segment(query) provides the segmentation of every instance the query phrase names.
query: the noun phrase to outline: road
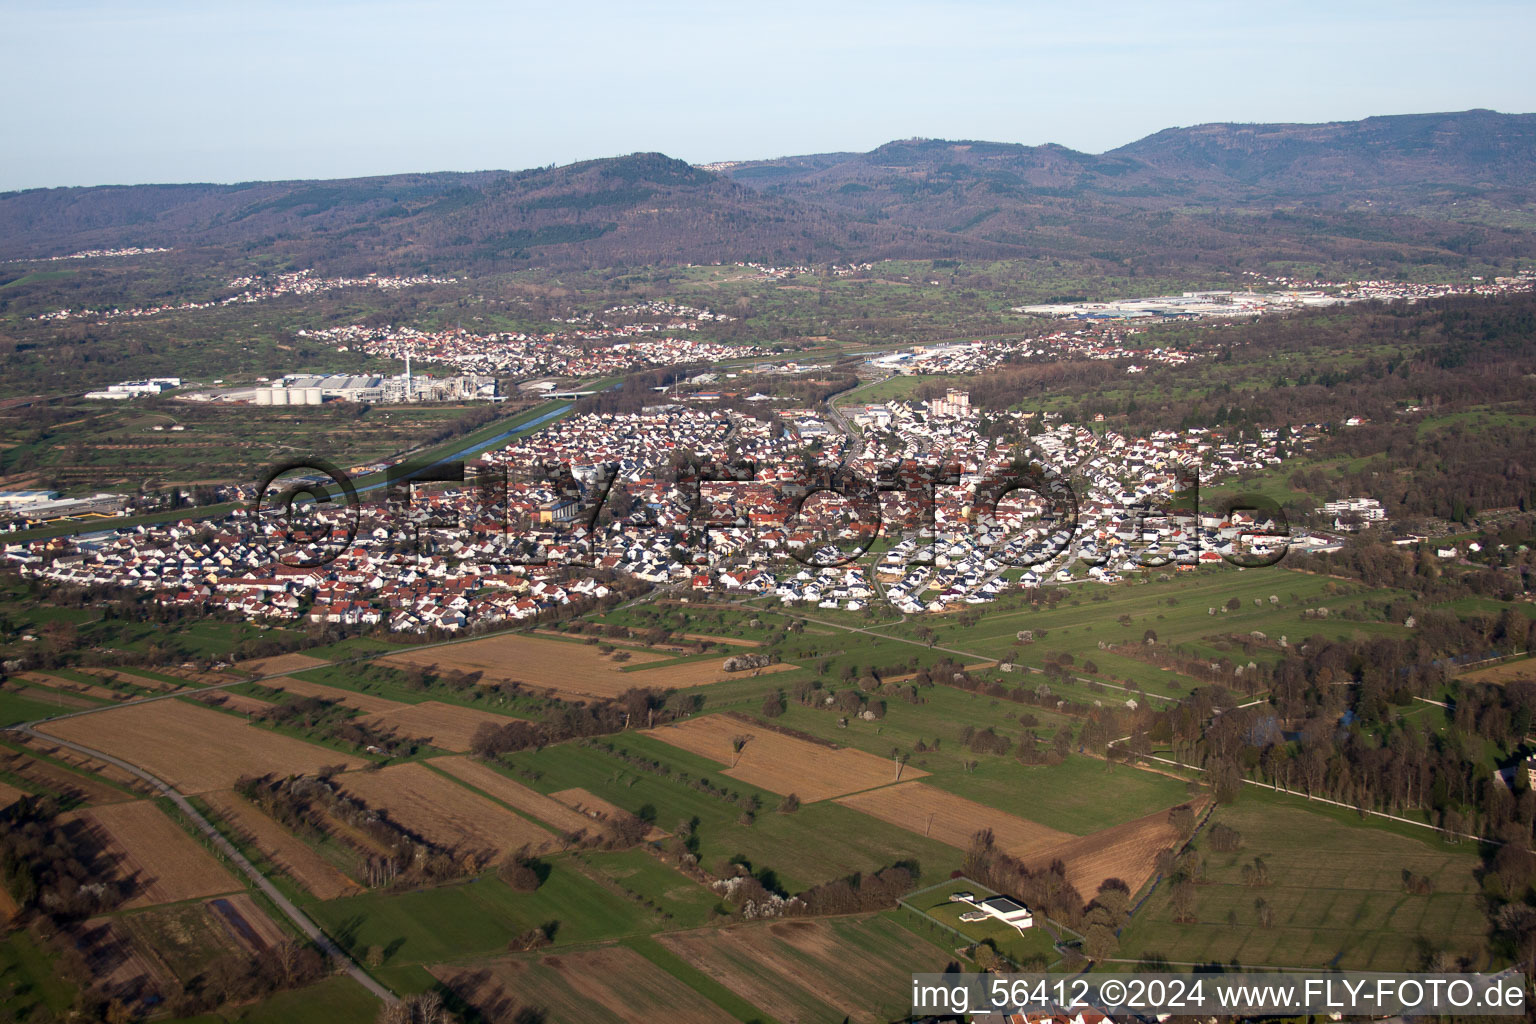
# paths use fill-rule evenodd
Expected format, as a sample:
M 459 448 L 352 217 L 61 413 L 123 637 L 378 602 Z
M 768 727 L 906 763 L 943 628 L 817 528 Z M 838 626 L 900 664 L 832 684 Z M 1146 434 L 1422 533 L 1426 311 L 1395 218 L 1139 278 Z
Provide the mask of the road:
M 127 771 L 170 799 L 214 846 L 249 878 L 322 952 L 344 967 L 358 983 L 387 1004 L 397 1003 L 399 997 L 376 981 L 294 904 L 200 813 L 183 794 L 159 778 L 133 764 L 88 746 L 38 732 L 28 725 L 14 729 L 43 742 L 60 745 Z

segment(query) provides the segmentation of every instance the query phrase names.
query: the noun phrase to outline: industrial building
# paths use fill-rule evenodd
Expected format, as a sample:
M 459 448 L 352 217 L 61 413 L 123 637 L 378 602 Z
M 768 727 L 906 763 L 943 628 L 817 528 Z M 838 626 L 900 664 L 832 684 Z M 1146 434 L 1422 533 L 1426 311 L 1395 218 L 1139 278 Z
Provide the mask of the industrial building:
M 446 377 L 412 376 L 408 364 L 406 373 L 393 376 L 366 374 L 288 374 L 268 386 L 255 388 L 251 393 L 254 404 L 265 406 L 319 405 L 328 400 L 376 404 L 394 404 L 416 402 L 499 401 L 496 379 L 490 376 L 476 375 L 459 375 Z
M 106 389 L 86 392 L 83 397 L 92 400 L 125 400 L 147 395 L 157 395 L 165 391 L 181 387 L 182 379 L 178 377 L 162 377 L 133 381 L 126 381 L 110 385 Z
M 127 504 L 126 496 L 104 492 L 85 498 L 61 499 L 56 492 L 43 492 L 54 495 L 50 499 L 38 501 L 27 500 L 6 502 L 0 510 L 0 519 L 24 523 L 39 523 L 69 518 L 84 517 L 102 518 L 119 514 Z M 6 492 L 12 495 L 40 492 Z
M 60 492 L 56 490 L 18 490 L 16 491 L 0 491 L 0 508 L 7 509 L 16 509 L 21 507 L 38 505 L 57 500 L 60 496 Z

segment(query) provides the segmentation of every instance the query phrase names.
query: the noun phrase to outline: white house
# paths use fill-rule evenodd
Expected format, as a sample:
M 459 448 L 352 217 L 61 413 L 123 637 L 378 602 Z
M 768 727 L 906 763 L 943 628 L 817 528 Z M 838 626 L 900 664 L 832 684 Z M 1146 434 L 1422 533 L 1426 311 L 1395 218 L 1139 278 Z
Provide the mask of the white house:
M 969 903 L 977 909 L 962 915 L 960 920 L 971 921 L 993 918 L 1021 932 L 1033 926 L 1033 916 L 1030 910 L 1018 902 L 1006 896 L 995 896 L 977 901 L 967 893 L 957 893 L 950 896 L 951 901 Z

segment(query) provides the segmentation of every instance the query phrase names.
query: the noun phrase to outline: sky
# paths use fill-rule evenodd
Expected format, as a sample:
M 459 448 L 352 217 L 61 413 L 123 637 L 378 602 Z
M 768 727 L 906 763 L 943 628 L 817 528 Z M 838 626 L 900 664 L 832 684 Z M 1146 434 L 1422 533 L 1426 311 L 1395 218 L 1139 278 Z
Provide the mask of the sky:
M 1536 112 L 1536 74 L 1529 69 L 1529 43 L 1536 35 L 1536 4 L 1521 2 L 1146 3 L 860 2 L 665 3 L 489 2 L 166 2 L 162 0 L 0 0 L 0 191 L 44 186 L 346 177 L 411 171 L 517 169 L 654 150 L 695 163 L 872 148 L 897 138 L 928 137 L 1062 145 L 1099 153 L 1168 127 L 1216 121 L 1319 121 L 1483 107 L 1509 112 Z

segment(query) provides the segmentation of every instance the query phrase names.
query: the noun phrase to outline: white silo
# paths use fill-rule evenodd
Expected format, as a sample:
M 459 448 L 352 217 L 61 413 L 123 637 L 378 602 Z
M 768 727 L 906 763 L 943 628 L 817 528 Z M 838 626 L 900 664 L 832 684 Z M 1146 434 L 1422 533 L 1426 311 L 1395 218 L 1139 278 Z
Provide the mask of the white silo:
M 274 387 L 271 392 L 272 396 L 272 404 L 275 406 L 285 406 L 290 404 L 290 397 L 289 393 L 285 388 L 279 387 Z
M 254 397 L 255 403 L 259 406 L 271 406 L 273 403 L 273 390 L 270 388 L 258 388 L 254 390 Z
M 303 405 L 321 405 L 323 401 L 322 389 L 318 387 L 308 387 L 301 389 Z

